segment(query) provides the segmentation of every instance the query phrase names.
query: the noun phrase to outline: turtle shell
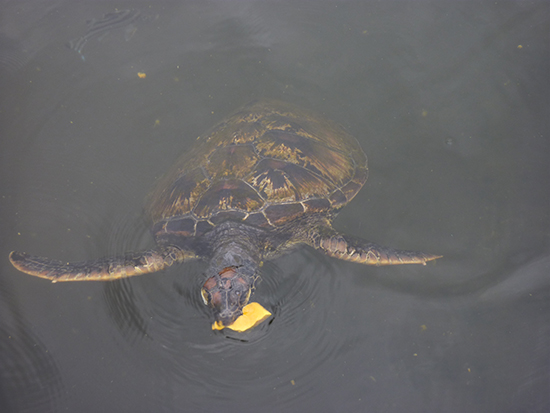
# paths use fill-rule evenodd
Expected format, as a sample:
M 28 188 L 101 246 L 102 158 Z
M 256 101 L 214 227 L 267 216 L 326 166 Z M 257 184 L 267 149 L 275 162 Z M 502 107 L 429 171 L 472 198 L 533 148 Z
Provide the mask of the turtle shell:
M 215 127 L 207 134 L 198 138 L 195 146 L 180 157 L 152 192 L 147 209 L 154 223 L 153 232 L 156 236 L 166 233 L 184 236 L 199 236 L 225 220 L 239 220 L 250 225 L 266 228 L 280 227 L 304 214 L 319 213 L 341 208 L 355 196 L 367 179 L 367 159 L 357 141 L 334 123 L 308 112 L 285 103 L 261 100 L 251 103 Z

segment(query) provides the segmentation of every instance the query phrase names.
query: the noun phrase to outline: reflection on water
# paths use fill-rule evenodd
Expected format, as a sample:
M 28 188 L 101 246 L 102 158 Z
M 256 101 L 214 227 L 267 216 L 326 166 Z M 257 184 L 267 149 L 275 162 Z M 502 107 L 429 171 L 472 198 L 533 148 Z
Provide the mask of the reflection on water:
M 484 302 L 489 302 L 507 304 L 512 304 L 517 300 L 525 299 L 530 297 L 534 299 L 541 296 L 546 298 L 550 291 L 550 255 L 548 255 L 528 263 L 518 268 L 495 285 L 488 288 L 480 294 L 480 300 Z
M 9 288 L 4 282 L 0 281 L 0 313 L 2 317 L 2 323 L 0 327 L 0 408 L 5 412 L 45 411 L 43 412 L 57 411 L 65 392 L 64 383 L 54 357 L 48 352 L 47 348 L 37 336 L 33 334 L 31 325 L 22 316 L 17 304 L 17 298 L 9 293 Z
M 77 52 L 81 57 L 84 62 L 85 58 L 81 51 L 90 39 L 95 38 L 100 41 L 112 31 L 120 28 L 124 28 L 124 40 L 129 41 L 133 36 L 137 29 L 134 23 L 141 21 L 149 20 L 150 16 L 143 16 L 140 10 L 130 10 L 119 10 L 104 14 L 102 18 L 98 19 L 93 18 L 87 21 L 88 29 L 84 35 L 74 39 L 67 43 L 67 47 Z

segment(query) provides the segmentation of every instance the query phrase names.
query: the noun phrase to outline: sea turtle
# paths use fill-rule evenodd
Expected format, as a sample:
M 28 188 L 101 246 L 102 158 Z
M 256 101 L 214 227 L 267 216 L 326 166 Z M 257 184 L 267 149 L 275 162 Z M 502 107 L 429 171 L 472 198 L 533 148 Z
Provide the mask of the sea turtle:
M 210 261 L 201 291 L 204 302 L 213 309 L 215 320 L 229 326 L 241 313 L 255 287 L 261 262 L 288 252 L 297 244 L 306 244 L 329 256 L 368 265 L 423 264 L 440 256 L 416 252 L 390 249 L 336 231 L 331 224 L 338 211 L 354 198 L 367 179 L 367 159 L 358 142 L 336 124 L 324 118 L 282 102 L 260 100 L 249 104 L 198 139 L 194 147 L 182 155 L 154 189 L 147 203 L 146 210 L 152 221 L 152 233 L 158 246 L 154 249 L 90 261 L 68 263 L 12 251 L 9 260 L 20 271 L 54 281 L 110 280 L 159 271 L 176 263 L 197 258 L 206 258 Z

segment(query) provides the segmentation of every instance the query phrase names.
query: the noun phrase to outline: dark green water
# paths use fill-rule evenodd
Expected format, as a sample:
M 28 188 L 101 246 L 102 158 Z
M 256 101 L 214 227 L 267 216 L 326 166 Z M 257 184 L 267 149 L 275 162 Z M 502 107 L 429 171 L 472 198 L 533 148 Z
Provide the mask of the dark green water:
M 1 412 L 116 411 L 151 412 L 306 412 L 544 412 L 550 408 L 548 392 L 550 356 L 549 156 L 549 6 L 547 2 L 343 1 L 124 3 L 115 7 L 140 10 L 139 19 L 104 27 L 88 39 L 80 54 L 64 45 L 87 34 L 86 22 L 116 11 L 111 2 L 59 2 L 55 3 L 17 2 L 3 4 L 0 22 L 0 231 L 0 408 Z M 263 266 L 263 279 L 254 298 L 275 311 L 274 321 L 240 338 L 213 332 L 199 293 L 204 263 L 187 263 L 162 273 L 111 283 L 52 283 L 16 272 L 6 258 L 13 248 L 65 260 L 89 259 L 153 245 L 142 212 L 143 199 L 178 154 L 190 148 L 197 136 L 248 101 L 262 97 L 279 99 L 308 107 L 342 124 L 362 145 L 369 159 L 369 181 L 335 221 L 337 229 L 383 244 L 445 255 L 433 265 L 383 268 L 364 267 L 331 259 L 305 248 Z

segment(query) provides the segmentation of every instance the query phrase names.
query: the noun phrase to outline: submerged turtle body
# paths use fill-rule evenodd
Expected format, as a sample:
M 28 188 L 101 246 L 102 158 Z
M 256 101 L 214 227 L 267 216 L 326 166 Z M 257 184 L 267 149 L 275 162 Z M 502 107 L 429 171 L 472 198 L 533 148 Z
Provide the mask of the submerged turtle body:
M 196 145 L 177 160 L 173 167 L 160 181 L 148 200 L 146 209 L 152 220 L 152 232 L 158 245 L 156 249 L 90 261 L 68 263 L 16 252 L 10 254 L 11 263 L 21 271 L 54 281 L 109 280 L 159 271 L 175 263 L 196 258 L 205 258 L 210 260 L 201 294 L 205 303 L 213 308 L 216 321 L 229 326 L 248 302 L 258 276 L 260 262 L 289 251 L 296 244 L 306 244 L 332 257 L 372 265 L 423 264 L 439 256 L 419 252 L 395 250 L 340 233 L 332 228 L 332 222 L 337 212 L 355 196 L 367 179 L 367 159 L 357 141 L 332 122 L 291 105 L 272 101 L 257 101 L 246 106 L 197 140 Z
M 151 196 L 147 209 L 153 220 L 153 234 L 162 244 L 171 244 L 183 237 L 200 237 L 224 221 L 238 221 L 257 228 L 274 231 L 304 216 L 334 213 L 350 201 L 367 180 L 367 159 L 356 140 L 334 124 L 303 111 L 285 105 L 262 101 L 247 106 L 198 140 L 195 149 L 183 155 L 161 181 Z

